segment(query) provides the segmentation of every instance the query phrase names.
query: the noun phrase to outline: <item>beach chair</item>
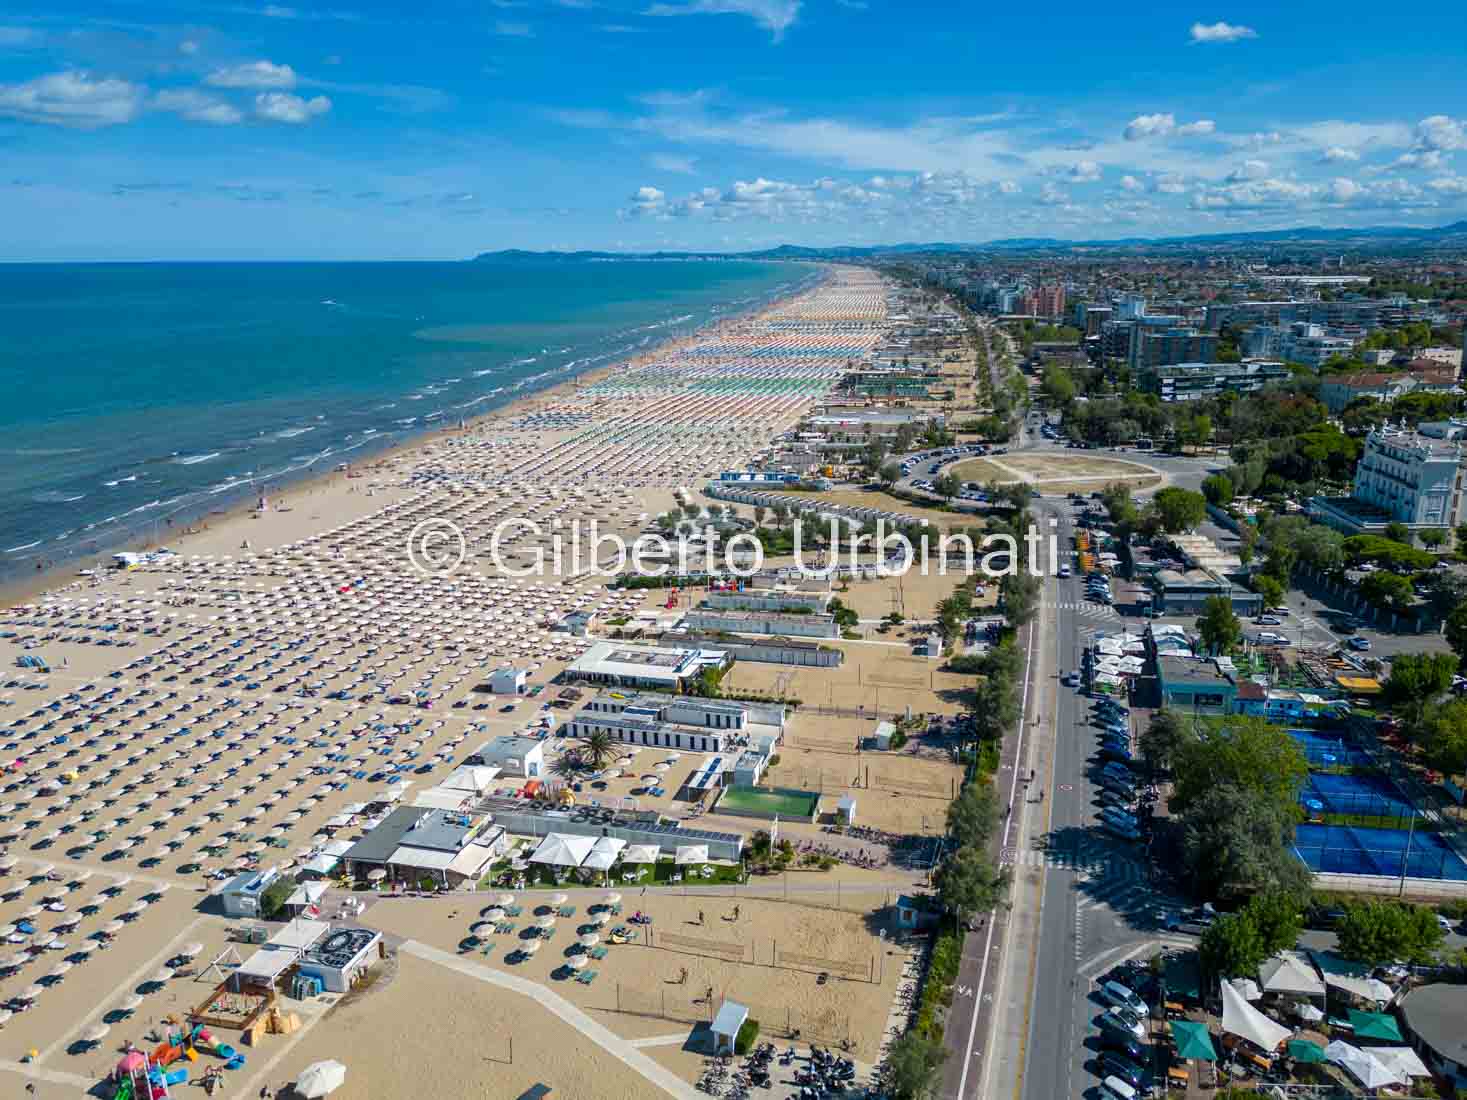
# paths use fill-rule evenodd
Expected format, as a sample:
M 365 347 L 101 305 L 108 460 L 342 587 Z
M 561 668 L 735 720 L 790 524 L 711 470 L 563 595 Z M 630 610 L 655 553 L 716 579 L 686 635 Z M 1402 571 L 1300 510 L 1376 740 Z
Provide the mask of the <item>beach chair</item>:
M 570 918 L 574 916 L 577 910 L 574 906 L 567 905 L 562 907 L 558 910 L 558 915 L 562 918 Z
M 598 961 L 602 960 L 608 955 L 608 949 L 604 946 L 599 946 L 589 951 L 590 957 Z
M 505 907 L 505 913 L 509 916 L 514 917 L 518 917 L 522 915 L 523 909 L 521 906 L 515 905 Z
M 576 978 L 577 983 L 589 986 L 593 983 L 599 973 L 594 970 L 584 970 Z

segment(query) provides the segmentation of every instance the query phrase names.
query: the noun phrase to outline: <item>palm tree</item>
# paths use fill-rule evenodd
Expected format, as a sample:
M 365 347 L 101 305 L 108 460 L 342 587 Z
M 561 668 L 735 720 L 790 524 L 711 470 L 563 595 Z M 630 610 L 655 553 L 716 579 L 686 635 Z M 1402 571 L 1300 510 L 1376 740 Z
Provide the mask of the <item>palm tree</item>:
M 768 510 L 764 505 L 756 505 L 753 510 L 754 518 L 756 527 L 762 527 Z
M 583 770 L 584 764 L 578 752 L 571 751 L 564 753 L 552 762 L 550 769 L 552 774 L 561 779 L 571 781 Z
M 580 742 L 580 757 L 592 770 L 598 770 L 611 759 L 615 751 L 614 741 L 608 732 L 597 730 L 586 735 Z

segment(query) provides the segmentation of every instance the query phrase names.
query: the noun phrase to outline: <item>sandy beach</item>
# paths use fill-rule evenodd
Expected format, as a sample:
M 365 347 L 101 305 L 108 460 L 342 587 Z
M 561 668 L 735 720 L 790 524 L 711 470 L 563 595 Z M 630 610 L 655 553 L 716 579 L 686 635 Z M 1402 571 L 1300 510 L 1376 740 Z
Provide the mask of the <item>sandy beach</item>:
M 105 570 L 14 601 L 2 616 L 9 782 L 0 798 L 0 921 L 11 952 L 0 969 L 0 1073 L 46 1083 L 47 1095 L 82 1095 L 104 1077 L 127 1041 L 146 1049 L 167 1018 L 196 1009 L 234 964 L 238 922 L 223 918 L 214 892 L 238 871 L 274 865 L 293 875 L 335 841 L 357 839 L 392 806 L 435 784 L 486 738 L 524 730 L 549 698 L 502 700 L 475 690 L 501 665 L 524 668 L 537 695 L 596 640 L 550 629 L 571 610 L 627 619 L 663 612 L 664 592 L 614 592 L 565 548 L 577 522 L 631 539 L 703 478 L 746 463 L 835 384 L 853 347 L 878 339 L 885 293 L 872 274 L 837 269 L 823 286 L 645 356 L 598 372 L 271 498 L 267 507 L 212 517 L 130 571 Z M 303 1021 L 294 1035 L 266 1037 L 227 1078 L 231 1092 L 281 1086 L 309 1062 L 335 1057 L 351 1067 L 340 1096 L 517 1095 L 542 1082 L 566 1095 L 686 1095 L 704 1062 L 701 1028 L 724 997 L 747 1004 L 771 1040 L 846 1044 L 863 1066 L 877 1062 L 905 954 L 884 939 L 889 902 L 922 879 L 880 842 L 831 841 L 811 822 L 787 822 L 780 836 L 873 865 L 801 870 L 732 887 L 655 888 L 624 901 L 652 916 L 652 933 L 610 949 L 592 985 L 568 980 L 579 937 L 613 928 L 572 919 L 526 963 L 509 962 L 522 930 L 464 949 L 489 899 L 482 893 L 386 900 L 368 892 L 359 918 L 335 886 L 319 903 L 323 917 L 383 931 L 392 957 L 366 991 L 280 1002 Z M 815 705 L 793 722 L 773 781 L 818 790 L 824 811 L 846 794 L 861 799 L 865 822 L 919 839 L 935 832 L 960 769 L 942 759 L 853 757 L 869 720 Z M 932 714 L 955 713 L 943 676 L 875 637 L 853 643 L 834 683 L 841 696 L 911 689 Z M 676 820 L 694 810 L 643 789 L 655 752 L 597 784 L 602 804 L 636 803 Z M 416 559 L 415 531 L 447 520 L 463 535 L 463 558 L 448 569 Z M 909 615 L 947 595 L 952 579 L 908 586 Z M 863 616 L 879 614 L 890 594 L 877 581 L 850 593 Z M 751 834 L 761 823 L 715 811 L 700 826 Z M 766 692 L 768 665 L 737 668 L 739 688 Z M 576 890 L 573 901 L 586 922 L 603 900 L 600 891 Z M 547 740 L 547 761 L 573 747 L 558 735 Z

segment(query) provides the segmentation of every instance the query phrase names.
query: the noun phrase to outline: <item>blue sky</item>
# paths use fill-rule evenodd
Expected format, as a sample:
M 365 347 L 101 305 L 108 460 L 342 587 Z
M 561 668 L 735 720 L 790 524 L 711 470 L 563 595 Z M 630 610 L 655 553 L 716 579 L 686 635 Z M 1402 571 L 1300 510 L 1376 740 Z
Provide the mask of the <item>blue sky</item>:
M 0 12 L 0 259 L 457 258 L 490 248 L 725 248 L 1041 236 L 1081 239 L 1302 225 L 1441 224 L 1467 217 L 1467 83 L 1461 71 L 1467 21 L 1454 3 L 1402 9 L 1356 1 L 1288 3 L 976 5 L 922 0 L 487 0 L 471 3 L 130 2 L 19 4 Z

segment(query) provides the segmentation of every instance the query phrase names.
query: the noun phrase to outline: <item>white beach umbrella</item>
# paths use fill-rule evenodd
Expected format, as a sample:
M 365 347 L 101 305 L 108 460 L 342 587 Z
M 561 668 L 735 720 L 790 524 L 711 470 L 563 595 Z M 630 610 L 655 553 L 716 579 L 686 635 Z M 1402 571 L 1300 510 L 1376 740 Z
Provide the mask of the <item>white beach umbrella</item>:
M 295 1081 L 292 1091 L 305 1100 L 319 1100 L 341 1087 L 345 1080 L 346 1068 L 342 1063 L 334 1060 L 327 1060 L 309 1065 Z

